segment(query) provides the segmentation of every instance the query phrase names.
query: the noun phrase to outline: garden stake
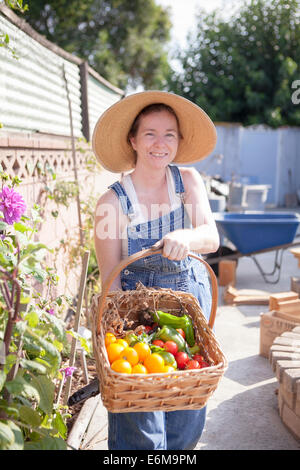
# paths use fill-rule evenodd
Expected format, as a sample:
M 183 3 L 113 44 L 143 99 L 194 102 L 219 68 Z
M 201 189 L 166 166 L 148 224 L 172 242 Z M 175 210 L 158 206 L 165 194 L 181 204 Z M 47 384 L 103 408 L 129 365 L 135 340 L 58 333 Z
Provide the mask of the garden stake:
M 85 288 L 86 280 L 88 265 L 89 261 L 90 251 L 85 251 L 83 259 L 83 263 L 78 298 L 77 308 L 75 317 L 74 332 L 78 333 L 82 304 Z M 70 367 L 74 367 L 76 352 L 77 339 L 72 336 L 71 350 L 69 364 Z M 64 399 L 64 404 L 67 405 L 68 400 L 71 388 L 72 379 L 72 375 L 67 377 L 66 384 L 66 389 Z

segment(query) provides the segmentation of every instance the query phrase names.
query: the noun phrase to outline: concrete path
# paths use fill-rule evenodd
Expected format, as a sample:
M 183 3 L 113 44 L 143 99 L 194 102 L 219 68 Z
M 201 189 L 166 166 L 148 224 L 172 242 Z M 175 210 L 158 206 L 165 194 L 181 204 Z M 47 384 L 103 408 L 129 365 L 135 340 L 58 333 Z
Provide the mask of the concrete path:
M 196 450 L 300 450 L 300 445 L 283 424 L 278 414 L 276 391 L 278 384 L 268 360 L 259 355 L 260 313 L 268 310 L 268 306 L 226 306 L 222 300 L 223 288 L 219 288 L 219 306 L 215 326 L 216 335 L 229 361 L 228 369 L 213 397 L 208 401 L 206 426 Z M 284 252 L 281 279 L 279 283 L 274 285 L 266 284 L 259 273 L 252 259 L 248 258 L 241 258 L 238 263 L 236 289 L 256 289 L 272 292 L 290 291 L 290 282 L 291 276 L 300 277 L 300 269 L 294 256 L 288 250 Z M 92 450 L 107 450 L 107 414 L 100 400 L 81 445 L 81 449 Z M 259 258 L 266 268 L 271 268 L 274 252 L 259 255 Z

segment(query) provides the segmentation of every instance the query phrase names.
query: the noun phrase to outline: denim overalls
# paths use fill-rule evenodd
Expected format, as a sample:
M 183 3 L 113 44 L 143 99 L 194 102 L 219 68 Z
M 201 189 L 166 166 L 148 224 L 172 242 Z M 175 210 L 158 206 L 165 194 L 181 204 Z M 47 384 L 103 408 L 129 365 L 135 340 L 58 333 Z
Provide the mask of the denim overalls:
M 199 410 L 183 410 L 167 412 L 160 411 L 152 412 L 112 413 L 108 412 L 108 446 L 110 450 L 181 450 L 194 449 L 202 433 L 205 423 L 206 407 Z M 139 280 L 147 287 L 160 287 L 192 293 L 199 301 L 204 314 L 208 321 L 211 307 L 211 297 L 210 286 L 205 266 L 194 258 L 189 257 L 181 261 L 173 261 L 157 254 L 134 262 L 120 273 L 122 290 L 134 290 L 136 285 Z M 191 225 L 181 197 L 182 202 L 180 207 L 156 219 L 134 226 L 129 223 L 127 230 L 128 242 L 128 256 L 147 248 L 163 238 L 166 234 L 177 229 L 190 228 Z M 119 198 L 123 212 L 130 218 L 133 213 L 133 207 L 122 185 L 118 181 L 109 187 L 114 190 Z M 175 165 L 170 165 L 174 180 L 176 193 L 184 194 L 184 188 L 179 169 Z

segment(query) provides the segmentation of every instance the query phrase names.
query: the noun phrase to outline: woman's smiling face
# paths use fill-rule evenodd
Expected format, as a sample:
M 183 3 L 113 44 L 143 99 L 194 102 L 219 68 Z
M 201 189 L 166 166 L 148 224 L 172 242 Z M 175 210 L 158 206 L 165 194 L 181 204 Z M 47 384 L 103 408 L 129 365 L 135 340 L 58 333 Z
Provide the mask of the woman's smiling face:
M 137 165 L 143 163 L 144 165 L 159 168 L 165 167 L 174 160 L 177 152 L 179 141 L 179 133 L 176 118 L 169 111 L 158 111 L 141 117 L 138 130 L 135 136 L 130 138 L 131 145 L 137 154 Z

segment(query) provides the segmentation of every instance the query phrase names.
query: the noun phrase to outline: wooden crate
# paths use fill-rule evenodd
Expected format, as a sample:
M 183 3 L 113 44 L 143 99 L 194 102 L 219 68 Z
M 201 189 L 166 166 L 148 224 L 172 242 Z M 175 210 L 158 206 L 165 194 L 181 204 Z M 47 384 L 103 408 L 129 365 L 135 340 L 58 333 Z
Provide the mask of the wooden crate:
M 300 325 L 300 321 L 292 321 L 286 320 L 278 316 L 278 312 L 274 311 L 269 311 L 261 314 L 260 319 L 260 354 L 268 359 L 269 355 L 270 349 L 276 337 L 287 331 L 290 331 L 294 328 Z

